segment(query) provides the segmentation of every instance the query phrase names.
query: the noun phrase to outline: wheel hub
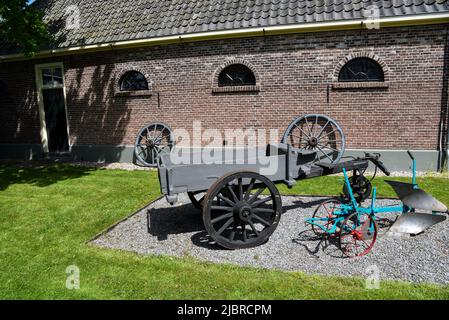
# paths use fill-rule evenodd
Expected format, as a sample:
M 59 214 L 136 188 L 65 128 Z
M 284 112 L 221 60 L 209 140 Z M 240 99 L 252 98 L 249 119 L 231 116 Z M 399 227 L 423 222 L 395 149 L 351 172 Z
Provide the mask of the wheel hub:
M 362 233 L 360 231 L 356 230 L 352 231 L 352 234 L 355 240 L 362 240 Z
M 250 218 L 252 214 L 252 208 L 248 203 L 244 202 L 239 202 L 241 203 L 237 203 L 234 208 L 234 214 L 237 219 L 241 221 L 248 221 Z
M 155 144 L 153 140 L 148 140 L 147 145 L 149 146 L 147 147 L 153 148 Z
M 315 137 L 310 137 L 308 143 L 311 147 L 316 147 L 318 144 L 318 139 Z

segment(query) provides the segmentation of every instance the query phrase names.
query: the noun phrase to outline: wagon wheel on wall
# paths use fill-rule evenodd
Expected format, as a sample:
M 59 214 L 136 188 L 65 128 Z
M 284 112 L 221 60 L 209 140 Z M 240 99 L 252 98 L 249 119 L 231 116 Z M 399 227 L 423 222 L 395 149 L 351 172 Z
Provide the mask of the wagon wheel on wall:
M 345 137 L 341 128 L 336 121 L 324 115 L 314 114 L 310 114 L 295 119 L 289 126 L 285 132 L 282 139 L 282 143 L 286 143 L 300 149 L 316 151 L 316 162 L 337 163 L 343 155 L 345 148 Z
M 203 221 L 206 229 L 210 236 L 220 245 L 229 249 L 237 249 L 254 247 L 266 242 L 275 230 L 279 222 L 282 211 L 281 198 L 274 183 L 267 178 L 259 174 L 252 172 L 237 172 L 228 174 L 217 180 L 209 189 L 204 200 L 203 217 Z
M 135 156 L 140 163 L 146 166 L 156 166 L 158 157 L 164 153 L 170 153 L 173 148 L 174 148 L 175 142 L 174 136 L 172 130 L 166 125 L 162 123 L 153 123 L 142 128 L 137 136 L 134 148 Z

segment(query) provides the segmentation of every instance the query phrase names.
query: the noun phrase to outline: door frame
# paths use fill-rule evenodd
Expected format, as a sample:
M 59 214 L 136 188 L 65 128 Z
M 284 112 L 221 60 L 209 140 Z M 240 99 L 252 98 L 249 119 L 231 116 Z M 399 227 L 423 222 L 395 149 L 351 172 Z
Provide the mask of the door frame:
M 44 153 L 49 153 L 48 137 L 45 116 L 45 112 L 42 89 L 55 89 L 62 88 L 63 90 L 64 104 L 66 120 L 67 128 L 67 132 L 69 151 L 67 152 L 71 152 L 72 146 L 70 138 L 70 134 L 68 116 L 67 104 L 65 82 L 65 77 L 64 66 L 62 62 L 52 62 L 54 63 L 36 64 L 35 67 L 35 77 L 37 93 L 37 99 L 39 112 L 40 124 L 40 133 L 41 141 Z M 60 67 L 62 72 L 62 85 L 58 85 L 44 86 L 43 83 L 42 74 L 41 70 L 47 68 L 54 68 L 56 67 Z

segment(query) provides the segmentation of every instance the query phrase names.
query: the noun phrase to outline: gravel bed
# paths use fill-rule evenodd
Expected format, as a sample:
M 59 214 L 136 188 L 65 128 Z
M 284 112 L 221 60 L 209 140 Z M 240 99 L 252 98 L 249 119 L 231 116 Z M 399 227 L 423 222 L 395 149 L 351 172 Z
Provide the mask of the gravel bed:
M 268 242 L 256 248 L 232 251 L 224 249 L 211 242 L 203 227 L 200 212 L 192 206 L 186 196 L 180 196 L 178 204 L 171 207 L 163 198 L 154 202 L 134 215 L 123 221 L 93 241 L 94 244 L 104 247 L 131 251 L 146 255 L 190 256 L 207 261 L 292 271 L 301 271 L 311 274 L 342 275 L 347 276 L 368 276 L 374 266 L 378 268 L 381 279 L 397 279 L 415 282 L 449 283 L 449 262 L 448 237 L 449 225 L 448 220 L 434 226 L 419 236 L 398 238 L 384 235 L 379 238 L 371 252 L 366 256 L 353 259 L 344 258 L 336 245 L 317 239 L 305 224 L 305 219 L 311 216 L 314 208 L 325 198 L 296 196 L 283 196 L 283 205 L 285 212 L 277 229 Z M 399 200 L 379 199 L 377 205 L 397 205 Z M 395 214 L 390 214 L 390 219 L 394 220 Z

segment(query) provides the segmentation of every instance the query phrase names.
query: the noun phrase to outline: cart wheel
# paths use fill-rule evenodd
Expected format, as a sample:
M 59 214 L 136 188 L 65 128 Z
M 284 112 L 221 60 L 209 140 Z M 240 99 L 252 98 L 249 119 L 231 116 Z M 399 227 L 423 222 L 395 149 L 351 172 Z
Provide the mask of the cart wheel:
M 205 197 L 205 192 L 199 191 L 201 192 L 189 192 L 187 193 L 190 200 L 194 207 L 200 210 L 204 209 L 202 205 Z
M 343 155 L 345 148 L 345 137 L 341 128 L 337 122 L 330 118 L 324 115 L 314 114 L 310 114 L 295 119 L 289 126 L 285 132 L 282 139 L 282 143 L 289 144 L 297 148 L 307 150 L 312 150 L 316 151 L 316 162 L 337 163 Z
M 225 175 L 216 181 L 209 189 L 204 200 L 203 217 L 203 221 L 206 229 L 210 236 L 220 245 L 229 249 L 237 249 L 255 247 L 267 241 L 275 230 L 279 222 L 282 211 L 281 197 L 274 183 L 264 176 L 253 172 L 238 172 Z
M 372 189 L 372 185 L 370 181 L 364 176 L 359 174 L 356 174 L 349 178 L 349 180 L 354 197 L 357 202 L 360 203 L 368 199 L 371 194 Z M 343 193 L 346 199 L 349 200 L 350 198 L 349 192 L 346 183 L 345 183 L 343 187 Z
M 371 215 L 364 213 L 353 213 L 347 217 L 340 227 L 339 238 L 340 250 L 348 257 L 354 257 L 366 255 L 373 247 L 377 237 L 378 228 L 377 224 Z
M 312 230 L 318 237 L 323 238 L 331 234 L 322 229 L 317 225 L 319 225 L 326 229 L 326 230 L 330 230 L 334 223 L 333 219 L 334 219 L 338 216 L 334 212 L 341 208 L 342 202 L 336 199 L 328 199 L 321 203 L 316 209 L 312 217 L 314 219 L 321 219 L 319 220 L 313 220 L 315 224 L 311 224 Z M 323 220 L 327 218 L 329 220 Z
M 173 132 L 168 126 L 162 123 L 155 123 L 148 125 L 141 129 L 137 136 L 134 148 L 135 155 L 138 161 L 145 166 L 156 166 L 159 155 L 165 153 L 170 153 L 175 144 Z

